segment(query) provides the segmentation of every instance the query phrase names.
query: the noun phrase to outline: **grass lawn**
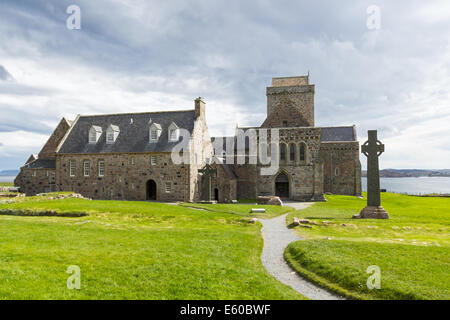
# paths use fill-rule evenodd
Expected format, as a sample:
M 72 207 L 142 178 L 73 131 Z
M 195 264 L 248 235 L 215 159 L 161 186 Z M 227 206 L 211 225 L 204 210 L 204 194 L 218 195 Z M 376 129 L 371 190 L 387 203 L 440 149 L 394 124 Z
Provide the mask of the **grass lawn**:
M 42 217 L 0 216 L 0 299 L 304 299 L 301 295 L 272 278 L 263 267 L 260 259 L 263 243 L 259 224 L 248 224 L 249 216 L 242 213 L 237 215 L 219 211 L 214 212 L 197 210 L 179 206 L 156 203 L 116 201 L 93 201 L 82 199 L 49 200 L 45 197 L 31 197 L 8 203 L 0 202 L 0 209 L 10 209 L 55 210 L 59 212 L 88 212 L 89 216 L 77 218 L 61 217 Z M 66 271 L 72 264 L 81 268 L 81 290 L 68 290 L 66 284 L 69 275 Z
M 0 182 L 0 187 L 13 187 L 14 185 L 14 183 L 12 182 Z
M 209 204 L 187 203 L 182 203 L 179 205 L 186 207 L 192 208 L 196 208 L 206 210 L 213 212 L 217 212 L 228 213 L 236 215 L 248 217 L 271 218 L 287 213 L 296 211 L 293 208 L 285 206 L 284 207 L 280 206 L 267 205 L 245 204 Z M 266 213 L 251 213 L 251 208 L 262 208 L 266 209 Z
M 352 215 L 358 213 L 365 205 L 365 200 L 354 197 L 327 195 L 328 202 L 318 203 L 306 209 L 289 214 L 286 223 L 291 224 L 293 217 L 306 218 L 318 223 L 311 229 L 295 227 L 296 232 L 308 240 L 292 243 L 285 252 L 288 262 L 301 274 L 324 286 L 349 297 L 367 299 L 450 299 L 450 279 L 447 274 L 450 269 L 450 198 L 425 198 L 386 193 L 382 193 L 382 204 L 390 215 L 390 220 L 358 219 L 351 219 Z M 381 267 L 381 289 L 369 290 L 366 285 L 367 278 L 371 275 L 365 271 L 371 264 Z M 323 225 L 323 221 L 330 222 Z

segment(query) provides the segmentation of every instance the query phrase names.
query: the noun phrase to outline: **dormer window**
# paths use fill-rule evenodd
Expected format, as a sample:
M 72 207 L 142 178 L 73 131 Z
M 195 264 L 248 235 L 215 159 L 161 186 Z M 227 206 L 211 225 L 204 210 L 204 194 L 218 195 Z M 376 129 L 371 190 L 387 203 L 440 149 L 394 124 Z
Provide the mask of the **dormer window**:
M 102 128 L 98 126 L 92 126 L 89 131 L 89 143 L 95 144 L 96 143 L 97 143 L 102 133 Z
M 116 140 L 119 134 L 120 134 L 120 130 L 118 126 L 112 125 L 110 125 L 107 130 L 106 133 L 106 142 L 109 144 L 113 144 Z
M 162 130 L 162 128 L 160 124 L 154 123 L 150 126 L 150 142 L 154 142 L 158 141 L 159 138 L 161 134 Z
M 173 122 L 172 122 L 168 129 L 168 140 L 171 141 L 178 141 L 179 139 L 179 127 Z

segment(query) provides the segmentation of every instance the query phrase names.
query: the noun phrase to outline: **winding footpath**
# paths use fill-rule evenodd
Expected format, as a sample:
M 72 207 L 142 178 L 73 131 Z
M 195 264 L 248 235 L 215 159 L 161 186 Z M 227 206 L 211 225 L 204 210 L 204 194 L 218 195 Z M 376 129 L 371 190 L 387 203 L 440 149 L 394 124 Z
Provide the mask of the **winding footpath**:
M 264 239 L 264 246 L 262 256 L 262 262 L 267 271 L 279 281 L 290 286 L 295 290 L 308 298 L 315 300 L 342 300 L 345 299 L 322 288 L 300 277 L 286 262 L 284 258 L 284 252 L 289 243 L 299 240 L 304 240 L 300 237 L 292 230 L 287 228 L 286 223 L 286 218 L 287 214 L 271 219 L 262 219 L 258 220 L 263 224 L 262 234 Z M 311 204 L 308 203 L 286 203 L 285 205 L 291 206 L 298 210 L 305 208 Z

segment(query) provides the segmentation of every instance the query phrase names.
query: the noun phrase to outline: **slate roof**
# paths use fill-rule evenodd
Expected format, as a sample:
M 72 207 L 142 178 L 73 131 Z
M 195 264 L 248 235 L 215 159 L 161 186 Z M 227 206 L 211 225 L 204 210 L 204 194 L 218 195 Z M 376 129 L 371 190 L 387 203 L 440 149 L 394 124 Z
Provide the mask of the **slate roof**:
M 192 135 L 195 119 L 194 110 L 188 110 L 184 111 L 152 112 L 145 113 L 102 115 L 86 116 L 80 116 L 76 121 L 65 140 L 60 147 L 58 153 L 66 154 L 109 153 L 157 152 L 170 152 L 178 142 L 168 141 L 168 128 L 172 122 L 176 123 L 180 128 L 188 130 Z M 111 125 L 118 126 L 121 132 L 113 144 L 106 144 L 106 134 L 107 128 Z M 149 142 L 149 130 L 152 123 L 157 123 L 161 125 L 162 131 L 160 138 L 157 142 Z M 88 144 L 89 129 L 93 126 L 101 127 L 103 132 L 96 144 Z
M 321 134 L 321 142 L 346 142 L 357 141 L 355 131 L 353 126 L 348 126 L 344 127 L 324 127 L 320 128 L 322 133 Z M 237 150 L 237 136 L 232 136 L 230 137 L 211 137 L 211 141 L 214 147 L 214 141 L 218 139 L 222 139 L 223 145 L 223 151 L 226 151 L 226 143 L 227 139 L 234 139 L 234 150 Z M 249 150 L 249 140 L 246 136 L 245 143 L 245 150 Z M 254 129 L 258 129 L 256 126 Z
M 352 126 L 348 126 L 350 127 L 326 127 L 322 128 L 321 138 L 321 142 L 332 142 L 343 141 L 347 142 L 352 141 L 357 141 L 355 134 L 354 127 Z
M 25 168 L 36 169 L 55 169 L 56 167 L 56 160 L 54 159 L 38 159 L 29 163 L 24 166 Z

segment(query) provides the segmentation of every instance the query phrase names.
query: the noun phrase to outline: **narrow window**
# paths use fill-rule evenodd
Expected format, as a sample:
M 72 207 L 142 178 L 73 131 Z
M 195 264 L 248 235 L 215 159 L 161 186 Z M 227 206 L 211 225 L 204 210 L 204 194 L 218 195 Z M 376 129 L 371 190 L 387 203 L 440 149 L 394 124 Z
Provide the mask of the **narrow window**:
M 156 165 L 157 163 L 157 157 L 155 156 L 151 156 L 151 165 Z
M 304 144 L 301 144 L 300 147 L 300 161 L 305 161 L 305 148 Z
M 69 163 L 69 173 L 71 177 L 74 177 L 76 173 L 75 160 L 70 160 Z
M 283 144 L 281 144 L 280 147 L 280 161 L 286 161 L 286 146 Z
M 292 162 L 296 161 L 295 160 L 295 146 L 296 145 L 292 144 L 290 146 L 290 151 L 289 155 L 290 153 L 289 160 Z
M 38 176 L 37 175 L 37 174 L 36 170 L 33 170 L 32 175 L 34 177 Z
M 167 193 L 171 193 L 171 184 L 170 182 L 166 182 L 165 185 L 165 192 Z
M 89 134 L 89 142 L 91 143 L 95 143 L 97 140 L 97 132 L 95 130 L 91 130 Z
M 169 140 L 172 141 L 176 141 L 177 139 L 177 133 L 176 129 L 171 129 L 169 132 Z
M 108 132 L 107 137 L 107 142 L 109 143 L 113 143 L 114 141 L 114 132 Z
M 288 122 L 287 121 L 283 121 L 283 127 L 288 127 Z
M 90 162 L 89 160 L 85 160 L 83 164 L 83 168 L 84 174 L 85 177 L 89 177 L 90 175 Z
M 335 176 L 339 176 L 340 172 L 339 168 L 337 166 L 335 169 Z
M 105 161 L 103 160 L 99 160 L 98 165 L 98 176 L 100 177 L 104 177 L 105 173 Z
M 130 159 L 130 164 L 133 165 L 135 164 L 135 159 L 136 158 L 132 157 Z

